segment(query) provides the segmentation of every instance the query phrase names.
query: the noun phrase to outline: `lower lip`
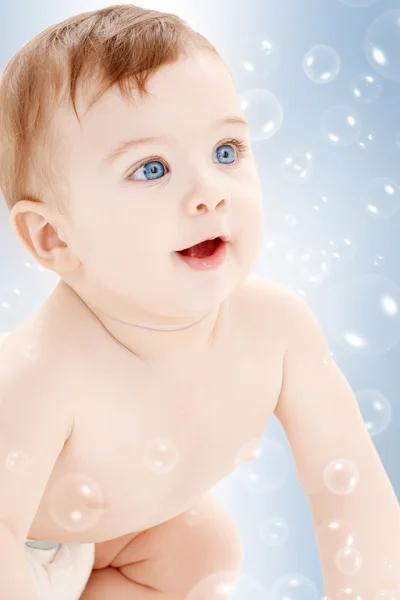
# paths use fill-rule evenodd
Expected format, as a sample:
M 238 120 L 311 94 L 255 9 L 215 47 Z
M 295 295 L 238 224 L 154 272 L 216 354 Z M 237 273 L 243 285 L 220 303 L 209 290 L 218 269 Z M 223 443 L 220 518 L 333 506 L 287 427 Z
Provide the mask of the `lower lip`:
M 190 267 L 195 270 L 203 271 L 207 271 L 214 270 L 223 264 L 226 258 L 227 246 L 227 242 L 220 242 L 218 246 L 212 255 L 207 257 L 202 258 L 198 258 L 189 256 L 185 256 L 177 252 L 177 256 Z

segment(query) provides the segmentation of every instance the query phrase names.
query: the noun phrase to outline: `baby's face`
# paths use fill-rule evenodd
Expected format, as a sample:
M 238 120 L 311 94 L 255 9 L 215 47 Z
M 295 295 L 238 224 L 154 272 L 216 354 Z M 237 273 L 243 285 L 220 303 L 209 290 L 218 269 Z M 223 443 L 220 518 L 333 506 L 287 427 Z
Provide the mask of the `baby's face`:
M 133 104 L 126 103 L 116 88 L 108 91 L 82 119 L 82 129 L 65 121 L 64 133 L 71 141 L 72 151 L 68 159 L 71 192 L 70 211 L 72 219 L 67 228 L 69 245 L 82 262 L 84 270 L 76 281 L 66 279 L 82 296 L 86 295 L 97 304 L 112 302 L 164 316 L 189 316 L 210 309 L 227 297 L 238 283 L 251 273 L 260 249 L 263 223 L 261 189 L 254 159 L 250 147 L 241 154 L 232 140 L 236 138 L 249 147 L 250 143 L 247 125 L 222 122 L 229 117 L 244 118 L 234 83 L 224 63 L 208 53 L 201 53 L 178 63 L 164 67 L 149 82 L 150 96 L 141 101 L 135 91 Z M 208 238 L 226 234 L 230 237 L 225 261 L 218 269 L 209 271 L 192 270 L 175 252 Z M 112 160 L 110 156 L 122 142 L 154 136 L 158 139 L 131 145 Z

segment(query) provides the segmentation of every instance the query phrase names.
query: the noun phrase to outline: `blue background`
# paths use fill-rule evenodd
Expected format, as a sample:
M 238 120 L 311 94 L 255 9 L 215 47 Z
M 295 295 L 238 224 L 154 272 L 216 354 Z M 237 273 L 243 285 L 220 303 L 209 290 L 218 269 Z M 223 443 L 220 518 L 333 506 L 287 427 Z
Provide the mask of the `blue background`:
M 377 219 L 367 213 L 362 193 L 366 184 L 372 177 L 388 177 L 399 183 L 400 147 L 395 143 L 400 127 L 399 111 L 400 83 L 380 76 L 371 68 L 363 49 L 364 33 L 377 16 L 389 9 L 400 8 L 400 1 L 381 0 L 366 8 L 348 8 L 337 0 L 209 0 L 180 2 L 155 0 L 138 4 L 145 7 L 174 12 L 186 19 L 215 45 L 232 71 L 240 94 L 254 88 L 266 88 L 278 98 L 284 114 L 282 126 L 272 138 L 252 143 L 263 185 L 265 216 L 265 248 L 256 269 L 259 273 L 283 282 L 302 295 L 315 313 L 331 346 L 332 353 L 355 393 L 362 389 L 376 389 L 387 398 L 392 408 L 392 420 L 386 430 L 373 439 L 398 498 L 400 493 L 400 476 L 398 461 L 400 447 L 399 344 L 393 343 L 387 352 L 366 353 L 339 342 L 332 323 L 341 325 L 344 311 L 355 316 L 362 313 L 361 323 L 373 338 L 384 342 L 386 336 L 395 341 L 400 339 L 399 313 L 394 316 L 389 328 L 387 319 L 367 305 L 364 291 L 384 292 L 387 285 L 397 294 L 399 282 L 400 212 L 386 219 Z M 307 499 L 298 481 L 289 447 L 278 421 L 273 416 L 264 433 L 281 444 L 290 458 L 289 472 L 284 486 L 276 492 L 265 494 L 251 493 L 234 474 L 218 484 L 214 489 L 233 514 L 242 533 L 245 555 L 242 571 L 268 588 L 280 575 L 299 572 L 313 580 L 322 596 L 322 577 Z M 0 331 L 11 331 L 45 300 L 58 281 L 57 276 L 40 268 L 20 244 L 10 224 L 4 201 L 0 206 Z M 107 2 L 15 0 L 0 7 L 1 69 L 23 44 L 45 28 L 74 14 L 103 7 Z M 340 103 L 356 109 L 364 127 L 373 131 L 377 139 L 371 148 L 363 149 L 356 142 L 348 147 L 335 148 L 324 140 L 320 130 L 320 119 L 324 110 Z M 304 73 L 302 63 L 304 54 L 318 43 L 333 47 L 341 58 L 341 68 L 337 77 L 328 84 L 313 83 Z M 265 76 L 261 69 L 255 79 L 242 67 L 250 45 L 271 38 L 279 49 L 279 64 L 274 72 Z M 289 183 L 279 173 L 283 157 L 299 148 L 313 155 L 314 169 L 310 179 L 300 184 Z M 318 254 L 325 249 L 330 272 L 315 286 L 296 264 L 289 266 L 284 252 L 288 247 L 295 257 L 308 249 L 314 253 L 313 268 L 319 274 Z M 351 93 L 351 82 L 360 73 L 370 73 L 379 79 L 383 90 L 379 100 L 369 105 L 358 104 Z M 286 544 L 270 548 L 260 537 L 261 525 L 268 516 L 278 516 L 286 521 L 289 533 Z M 331 239 L 340 243 L 347 235 L 356 251 L 348 258 L 329 255 Z M 354 293 L 343 293 L 338 306 L 331 300 L 341 281 Z M 374 274 L 378 277 L 363 288 L 350 285 L 367 274 Z M 329 199 L 324 210 L 315 210 L 323 195 Z M 276 250 L 268 253 L 268 242 L 279 240 Z

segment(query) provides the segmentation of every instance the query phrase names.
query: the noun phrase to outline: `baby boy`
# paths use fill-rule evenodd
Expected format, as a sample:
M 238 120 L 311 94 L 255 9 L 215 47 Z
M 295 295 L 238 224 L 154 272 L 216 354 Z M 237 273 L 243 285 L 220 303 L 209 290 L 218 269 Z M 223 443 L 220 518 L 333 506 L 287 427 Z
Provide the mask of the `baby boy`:
M 400 593 L 400 517 L 397 499 L 364 424 L 353 391 L 332 358 L 322 330 L 305 302 L 284 286 L 252 275 L 262 242 L 262 194 L 247 124 L 232 76 L 213 46 L 177 16 L 123 4 L 76 15 L 47 29 L 23 46 L 4 69 L 0 87 L 0 182 L 13 227 L 22 244 L 40 265 L 57 273 L 61 279 L 47 301 L 2 342 L 0 360 L 0 581 L 1 597 L 10 600 L 219 600 L 214 578 L 228 579 L 241 569 L 242 543 L 232 518 L 209 490 L 252 455 L 271 415 L 276 414 L 289 440 L 299 479 L 309 499 L 328 597 L 373 600 Z

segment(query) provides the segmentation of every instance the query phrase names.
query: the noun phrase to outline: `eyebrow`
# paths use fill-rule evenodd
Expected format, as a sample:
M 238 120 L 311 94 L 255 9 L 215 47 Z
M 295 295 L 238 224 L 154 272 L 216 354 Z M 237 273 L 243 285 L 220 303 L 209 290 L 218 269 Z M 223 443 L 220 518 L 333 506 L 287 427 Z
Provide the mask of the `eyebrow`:
M 149 142 L 159 141 L 172 138 L 174 136 L 151 136 L 142 138 L 128 140 L 120 143 L 107 156 L 103 158 L 103 162 L 107 164 L 111 164 L 128 151 L 134 147 L 145 144 Z M 229 116 L 212 122 L 214 126 L 220 126 L 228 124 L 239 124 L 248 128 L 248 123 L 239 116 Z

